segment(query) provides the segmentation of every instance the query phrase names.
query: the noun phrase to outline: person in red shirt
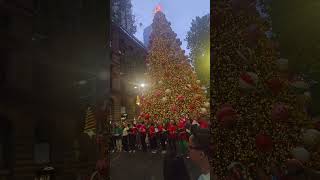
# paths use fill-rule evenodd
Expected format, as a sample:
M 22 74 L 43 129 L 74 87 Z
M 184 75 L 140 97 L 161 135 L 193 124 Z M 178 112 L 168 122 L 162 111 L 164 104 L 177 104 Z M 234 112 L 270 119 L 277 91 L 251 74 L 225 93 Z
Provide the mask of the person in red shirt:
M 135 153 L 136 145 L 136 138 L 138 130 L 137 129 L 135 125 L 131 124 L 130 123 L 129 138 L 129 143 L 130 149 L 129 153 L 133 152 L 134 153 Z
M 172 119 L 170 123 L 168 126 L 169 137 L 168 138 L 170 151 L 175 153 L 177 149 L 176 148 L 177 131 L 177 127 L 175 122 Z
M 158 133 L 162 150 L 162 154 L 165 154 L 166 152 L 166 144 L 165 144 L 167 139 L 165 125 L 165 123 L 158 122 Z
M 142 147 L 143 152 L 146 152 L 147 151 L 147 147 L 146 143 L 145 139 L 146 141 L 146 125 L 145 127 L 144 122 L 142 122 L 139 128 L 140 137 L 141 141 Z
M 156 153 L 157 144 L 156 143 L 156 139 L 155 135 L 156 137 L 155 127 L 153 123 L 151 123 L 149 129 L 149 138 L 151 151 L 152 153 Z
M 188 136 L 186 130 L 186 121 L 184 118 L 180 120 L 178 124 L 178 130 L 179 134 L 178 139 L 179 148 L 182 155 L 185 155 L 187 151 L 187 146 Z

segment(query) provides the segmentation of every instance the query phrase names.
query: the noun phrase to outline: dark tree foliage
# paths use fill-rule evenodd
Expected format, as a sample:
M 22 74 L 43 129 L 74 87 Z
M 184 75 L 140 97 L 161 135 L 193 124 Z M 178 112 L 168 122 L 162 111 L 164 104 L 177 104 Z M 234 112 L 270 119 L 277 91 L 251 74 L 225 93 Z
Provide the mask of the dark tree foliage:
M 209 86 L 210 76 L 210 74 L 209 69 L 205 70 L 206 66 L 210 64 L 206 63 L 210 57 L 209 51 L 210 47 L 210 16 L 209 14 L 202 17 L 196 17 L 196 18 L 192 20 L 191 27 L 187 34 L 186 41 L 187 39 L 188 44 L 187 48 L 190 49 L 190 56 L 192 63 L 194 66 L 197 73 L 198 77 L 202 82 L 205 86 Z

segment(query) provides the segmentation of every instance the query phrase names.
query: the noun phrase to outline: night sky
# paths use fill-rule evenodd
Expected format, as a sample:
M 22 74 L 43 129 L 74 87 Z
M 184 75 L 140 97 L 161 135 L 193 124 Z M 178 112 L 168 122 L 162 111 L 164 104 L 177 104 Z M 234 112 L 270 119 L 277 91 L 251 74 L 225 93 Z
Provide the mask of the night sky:
M 174 32 L 175 31 L 182 42 L 182 48 L 186 51 L 187 55 L 189 52 L 186 47 L 187 47 L 187 42 L 185 41 L 186 35 L 190 28 L 192 20 L 197 16 L 202 16 L 210 12 L 210 0 L 132 0 L 133 12 L 136 18 L 137 31 L 135 35 L 142 43 L 143 41 L 143 32 L 144 28 L 148 26 L 152 23 L 154 14 L 153 12 L 156 6 L 160 3 L 162 10 L 165 14 L 167 19 L 171 22 L 171 26 Z M 142 23 L 142 26 L 139 24 Z

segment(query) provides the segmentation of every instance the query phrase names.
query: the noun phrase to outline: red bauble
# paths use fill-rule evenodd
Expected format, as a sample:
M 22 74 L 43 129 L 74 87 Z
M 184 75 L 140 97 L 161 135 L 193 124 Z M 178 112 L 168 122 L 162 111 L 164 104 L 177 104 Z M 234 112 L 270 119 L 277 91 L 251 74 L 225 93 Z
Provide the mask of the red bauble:
M 278 78 L 273 78 L 267 81 L 268 88 L 269 87 L 273 94 L 278 94 L 281 90 L 283 88 L 283 84 L 281 80 Z
M 237 114 L 236 112 L 231 105 L 223 105 L 217 113 L 216 116 L 219 122 L 223 127 L 228 128 L 232 127 L 235 123 L 237 119 Z
M 185 97 L 182 95 L 178 95 L 177 98 L 178 101 L 184 101 Z
M 140 114 L 140 118 L 141 116 L 143 118 L 145 115 L 142 111 Z
M 190 104 L 189 106 L 189 110 L 193 111 L 194 109 L 195 111 L 195 105 L 194 104 Z
M 177 110 L 177 108 L 174 104 L 171 108 L 172 113 L 173 112 L 176 112 Z
M 163 93 L 159 90 L 155 91 L 155 94 L 153 94 L 157 97 L 160 97 L 162 94 Z
M 274 105 L 272 111 L 272 115 L 271 115 L 273 120 L 281 120 L 285 121 L 288 120 L 289 116 L 289 112 L 287 107 L 285 107 L 287 106 L 281 103 L 279 103 Z
M 149 119 L 151 117 L 150 114 L 146 114 L 145 117 L 145 119 Z
M 270 136 L 259 133 L 256 137 L 256 146 L 258 150 L 265 152 L 272 150 L 273 146 L 272 140 Z

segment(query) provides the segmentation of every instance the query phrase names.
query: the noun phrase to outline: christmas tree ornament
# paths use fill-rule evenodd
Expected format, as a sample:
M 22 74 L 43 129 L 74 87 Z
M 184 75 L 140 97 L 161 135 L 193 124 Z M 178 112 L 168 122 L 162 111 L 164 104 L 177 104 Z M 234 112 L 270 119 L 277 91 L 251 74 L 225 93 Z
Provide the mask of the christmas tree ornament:
M 205 91 L 206 90 L 208 89 L 204 86 L 203 85 L 201 89 Z
M 162 100 L 162 102 L 167 102 L 167 97 L 164 97 L 160 100 Z
M 151 114 L 146 113 L 148 114 L 145 114 L 144 118 L 148 120 L 148 118 L 149 120 L 151 116 L 149 115 Z
M 162 94 L 163 93 L 159 90 L 157 90 L 156 92 L 155 90 L 155 95 L 156 97 L 160 97 Z
M 163 83 L 164 82 L 160 80 L 160 81 L 157 82 L 162 85 Z
M 201 115 L 202 114 L 206 114 L 207 113 L 207 109 L 205 108 L 200 108 Z
M 305 162 L 309 161 L 310 157 L 310 153 L 303 147 L 296 147 L 292 149 L 291 153 L 294 159 L 296 159 L 304 163 Z
M 177 98 L 178 101 L 184 101 L 185 99 L 186 98 L 182 95 L 178 95 Z
M 314 146 L 319 144 L 320 142 L 320 131 L 319 131 L 315 129 L 310 129 L 306 130 L 303 134 L 302 137 L 304 144 L 308 147 L 314 147 Z
M 223 127 L 227 128 L 231 128 L 236 123 L 237 119 L 237 114 L 236 112 L 231 105 L 225 104 L 227 105 L 223 105 L 218 111 L 216 115 L 218 121 Z
M 291 86 L 297 91 L 299 92 L 307 90 L 309 87 L 309 86 L 305 81 L 301 80 L 296 80 L 292 82 L 291 81 Z
M 278 78 L 271 78 L 271 79 L 267 81 L 267 84 L 272 93 L 276 95 L 279 94 L 279 93 L 283 87 L 283 82 Z
M 205 102 L 204 105 L 204 107 L 209 108 L 210 107 L 210 103 L 209 102 Z
M 251 72 L 245 72 L 240 75 L 239 82 L 240 88 L 248 90 L 249 89 L 254 89 L 256 86 L 258 80 L 258 76 L 255 73 Z
M 174 112 L 178 111 L 177 110 L 177 106 L 176 105 L 172 105 L 171 107 L 171 111 Z
M 275 103 L 273 107 L 271 116 L 273 120 L 278 120 L 287 121 L 289 117 L 289 113 L 288 109 L 286 105 L 282 103 Z
M 276 60 L 276 64 L 279 70 L 282 71 L 287 71 L 288 69 L 288 59 L 282 58 L 280 58 Z
M 170 89 L 166 89 L 165 92 L 166 94 L 170 94 L 171 92 L 171 90 Z
M 273 146 L 272 138 L 269 136 L 262 133 L 259 133 L 256 137 L 256 146 L 258 150 L 264 152 L 268 152 L 272 150 Z
M 197 80 L 196 83 L 199 84 L 202 82 L 199 80 Z

